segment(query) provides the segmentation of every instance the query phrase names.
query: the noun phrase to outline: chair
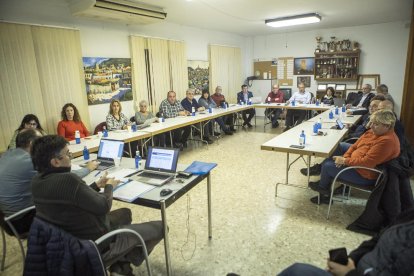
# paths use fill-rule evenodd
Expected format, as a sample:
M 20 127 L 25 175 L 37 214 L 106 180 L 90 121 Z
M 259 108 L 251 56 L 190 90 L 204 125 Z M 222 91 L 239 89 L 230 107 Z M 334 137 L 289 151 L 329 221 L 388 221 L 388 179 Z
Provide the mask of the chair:
M 103 130 L 104 127 L 107 128 L 107 126 L 106 122 L 102 122 L 100 123 L 95 127 L 94 134 L 95 135 L 99 132 Z
M 327 219 L 329 219 L 335 187 L 336 182 L 343 184 L 344 186 L 342 197 L 344 197 L 346 187 L 349 187 L 348 196 L 347 194 L 347 199 L 349 199 L 350 192 L 351 188 L 355 188 L 355 189 L 367 192 L 372 192 L 377 186 L 381 181 L 383 176 L 383 171 L 374 168 L 370 168 L 361 166 L 351 166 L 343 169 L 336 175 L 332 183 L 328 209 L 327 215 Z M 371 186 L 362 186 L 356 183 L 353 183 L 348 181 L 340 180 L 338 179 L 341 174 L 346 171 L 352 169 L 362 169 L 372 171 L 378 173 L 378 175 L 375 184 Z M 320 199 L 320 195 L 318 195 L 318 204 Z
M 334 102 L 334 105 L 340 107 L 345 104 L 345 99 L 341 98 L 333 98 Z
M 35 209 L 35 206 L 30 206 L 12 215 L 5 217 L 3 213 L 0 210 L 0 222 L 2 235 L 3 245 L 3 254 L 1 266 L 1 271 L 4 271 L 5 262 L 6 258 L 6 240 L 4 226 L 8 224 L 8 226 L 12 232 L 11 234 L 7 231 L 6 232 L 16 238 L 19 244 L 20 249 L 21 251 L 23 263 L 24 263 L 25 259 L 25 251 L 23 245 L 22 240 L 26 239 L 28 233 L 19 234 L 13 225 L 12 220 L 17 217 L 21 216 L 24 214 L 26 214 Z
M 132 116 L 130 119 L 131 124 L 132 123 L 135 123 L 136 121 L 135 116 Z
M 111 260 L 110 263 L 103 263 L 98 246 L 104 243 L 106 243 L 116 235 L 128 233 L 133 235 L 138 238 L 137 246 L 142 246 L 142 250 L 144 254 L 148 275 L 152 275 L 148 257 L 148 252 L 144 241 L 140 234 L 130 229 L 120 229 L 114 230 L 106 234 L 94 241 L 78 239 L 57 226 L 43 220 L 37 217 L 35 217 L 31 228 L 24 274 L 39 274 L 39 270 L 48 270 L 52 267 L 56 271 L 40 271 L 54 274 L 60 268 L 53 265 L 68 265 L 68 261 L 74 267 L 65 267 L 65 269 L 72 269 L 75 271 L 82 269 L 77 262 L 81 256 L 83 258 L 88 258 L 89 262 L 83 262 L 82 265 L 89 264 L 94 275 L 107 275 L 106 269 L 124 256 L 123 255 Z M 70 260 L 58 251 L 71 250 L 75 251 L 70 255 L 75 254 L 77 259 Z M 38 265 L 44 259 L 48 259 L 48 265 L 43 267 Z M 76 264 L 79 266 L 75 268 Z

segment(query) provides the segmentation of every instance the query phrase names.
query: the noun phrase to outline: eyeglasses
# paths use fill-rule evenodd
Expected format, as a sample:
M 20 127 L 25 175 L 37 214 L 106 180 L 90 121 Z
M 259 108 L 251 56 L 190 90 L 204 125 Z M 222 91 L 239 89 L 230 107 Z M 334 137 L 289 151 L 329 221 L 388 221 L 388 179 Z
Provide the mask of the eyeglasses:
M 60 159 L 63 159 L 64 155 L 65 156 L 69 157 L 69 159 L 72 159 L 73 155 L 72 152 L 68 151 L 62 155 L 60 154 L 59 153 L 56 157 Z
M 37 123 L 26 123 L 27 125 L 34 126 L 36 127 L 37 125 Z

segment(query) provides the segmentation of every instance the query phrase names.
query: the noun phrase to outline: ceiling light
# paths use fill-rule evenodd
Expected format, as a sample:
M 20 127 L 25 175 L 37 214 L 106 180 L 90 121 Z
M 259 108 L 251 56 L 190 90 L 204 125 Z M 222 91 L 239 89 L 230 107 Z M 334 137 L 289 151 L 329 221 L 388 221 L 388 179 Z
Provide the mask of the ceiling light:
M 311 13 L 307 14 L 291 16 L 265 20 L 265 24 L 270 26 L 273 27 L 282 27 L 296 25 L 315 23 L 321 21 L 321 17 L 319 14 L 315 13 Z

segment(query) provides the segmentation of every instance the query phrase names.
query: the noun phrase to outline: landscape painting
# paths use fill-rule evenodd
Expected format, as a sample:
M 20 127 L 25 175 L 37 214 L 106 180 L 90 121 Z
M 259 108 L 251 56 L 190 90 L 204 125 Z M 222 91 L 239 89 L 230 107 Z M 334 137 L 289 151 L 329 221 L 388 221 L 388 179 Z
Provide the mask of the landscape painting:
M 195 92 L 196 95 L 201 95 L 202 90 L 205 89 L 209 90 L 209 62 L 207 61 L 201 61 L 189 60 L 188 63 L 188 82 L 189 88 L 193 88 Z
M 115 58 L 93 57 L 83 57 L 83 62 L 88 105 L 92 105 L 108 103 L 113 99 L 117 99 L 121 101 L 129 101 L 133 100 L 132 92 L 131 73 L 131 60 L 128 58 Z

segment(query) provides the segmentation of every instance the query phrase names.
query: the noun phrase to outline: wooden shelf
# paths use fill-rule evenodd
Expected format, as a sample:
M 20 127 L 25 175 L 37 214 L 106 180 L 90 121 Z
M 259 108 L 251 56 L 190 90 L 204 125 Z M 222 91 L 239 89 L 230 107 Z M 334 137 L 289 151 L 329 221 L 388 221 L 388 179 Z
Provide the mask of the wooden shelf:
M 358 77 L 359 66 L 360 62 L 360 49 L 353 51 L 329 52 L 315 52 L 315 70 L 314 72 L 315 80 L 324 81 L 356 81 Z

